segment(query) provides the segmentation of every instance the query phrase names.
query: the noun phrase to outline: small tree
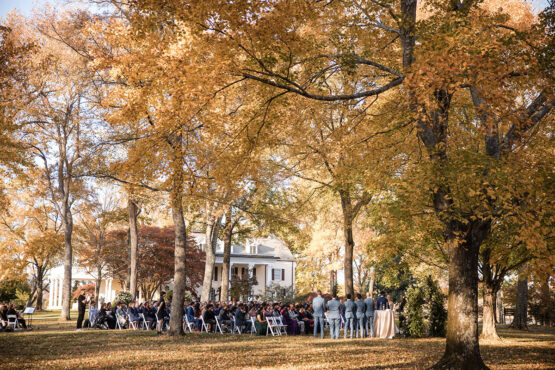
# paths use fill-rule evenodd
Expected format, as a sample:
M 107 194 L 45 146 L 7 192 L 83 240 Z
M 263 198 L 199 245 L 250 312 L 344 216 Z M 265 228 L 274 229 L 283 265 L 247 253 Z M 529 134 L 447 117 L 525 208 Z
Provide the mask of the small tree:
M 295 293 L 293 287 L 284 287 L 277 283 L 273 282 L 270 286 L 267 287 L 266 292 L 263 299 L 267 301 L 277 301 L 286 302 L 295 300 Z
M 230 296 L 237 299 L 250 296 L 251 291 L 253 286 L 258 284 L 255 276 L 254 276 L 250 270 L 249 273 L 241 276 L 233 275 L 230 281 L 231 286 L 229 292 Z
M 424 298 L 424 293 L 421 285 L 416 285 L 409 288 L 406 295 L 407 303 L 407 307 L 406 312 L 407 316 L 406 335 L 410 337 L 421 337 L 425 335 L 426 331 L 426 326 L 424 320 L 423 309 L 425 301 Z
M 426 299 L 429 305 L 430 316 L 429 317 L 429 335 L 436 337 L 445 337 L 446 331 L 447 312 L 444 305 L 445 297 L 441 291 L 440 291 L 438 283 L 430 276 L 426 280 Z

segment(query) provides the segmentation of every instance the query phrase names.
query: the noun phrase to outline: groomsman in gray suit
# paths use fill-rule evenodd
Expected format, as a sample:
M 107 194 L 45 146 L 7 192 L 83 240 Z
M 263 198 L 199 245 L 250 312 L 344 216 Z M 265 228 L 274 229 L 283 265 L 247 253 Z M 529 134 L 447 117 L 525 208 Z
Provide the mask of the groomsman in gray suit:
M 330 331 L 331 339 L 338 339 L 340 331 L 341 324 L 340 309 L 341 304 L 338 299 L 336 295 L 333 295 L 333 299 L 327 302 L 328 312 L 328 318 L 330 326 Z
M 366 315 L 366 335 L 370 337 L 374 337 L 373 326 L 374 316 L 375 304 L 370 292 L 367 292 L 367 297 L 364 302 L 365 302 L 366 306 L 365 317 Z
M 362 294 L 357 294 L 356 299 L 357 297 L 356 303 L 355 301 L 356 309 L 356 320 L 357 318 L 356 336 L 358 338 L 364 338 L 365 320 L 365 315 L 366 305 L 362 298 Z
M 345 320 L 344 338 L 346 338 L 348 329 L 350 328 L 351 332 L 350 333 L 350 338 L 353 338 L 353 334 L 355 317 L 354 313 L 356 309 L 355 305 L 351 299 L 351 294 L 347 294 L 347 300 L 344 304 L 345 314 Z
M 324 298 L 320 295 L 322 295 L 321 289 L 317 291 L 318 296 L 313 299 L 312 305 L 313 309 L 314 327 L 314 338 L 318 337 L 317 336 L 318 326 L 320 326 L 321 334 L 321 338 L 324 339 L 324 321 L 326 308 L 326 304 Z

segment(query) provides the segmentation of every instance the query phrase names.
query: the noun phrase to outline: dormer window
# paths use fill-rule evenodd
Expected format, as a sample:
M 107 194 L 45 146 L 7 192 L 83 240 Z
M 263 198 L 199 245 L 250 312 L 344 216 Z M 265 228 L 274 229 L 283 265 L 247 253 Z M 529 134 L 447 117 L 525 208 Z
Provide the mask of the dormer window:
M 250 249 L 249 253 L 255 255 L 256 255 L 258 251 L 258 246 L 256 244 L 252 244 L 250 245 Z

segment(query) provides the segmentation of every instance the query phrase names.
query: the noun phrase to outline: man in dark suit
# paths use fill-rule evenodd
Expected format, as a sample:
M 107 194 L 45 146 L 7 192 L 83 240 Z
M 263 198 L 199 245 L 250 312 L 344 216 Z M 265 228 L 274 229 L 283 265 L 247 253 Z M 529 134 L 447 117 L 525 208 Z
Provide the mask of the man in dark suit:
M 378 310 L 383 310 L 387 309 L 388 305 L 387 299 L 385 296 L 385 291 L 381 291 L 380 293 L 380 297 L 378 297 L 376 301 L 377 309 Z
M 246 329 L 246 323 L 245 316 L 246 312 L 244 308 L 244 304 L 240 303 L 234 314 L 235 320 L 235 325 L 237 325 L 242 331 Z
M 86 306 L 86 300 L 87 300 L 84 294 L 85 294 L 85 290 L 81 289 L 80 294 L 77 299 L 78 307 L 77 329 L 79 331 L 83 330 L 82 329 L 82 325 L 84 318 Z

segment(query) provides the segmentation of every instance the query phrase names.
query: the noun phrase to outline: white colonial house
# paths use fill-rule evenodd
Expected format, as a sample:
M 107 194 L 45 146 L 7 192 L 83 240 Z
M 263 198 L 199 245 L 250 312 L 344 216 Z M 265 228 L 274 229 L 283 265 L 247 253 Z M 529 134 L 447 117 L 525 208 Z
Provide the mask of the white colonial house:
M 231 251 L 230 264 L 230 279 L 233 274 L 240 276 L 250 273 L 256 277 L 257 284 L 254 285 L 249 298 L 254 298 L 264 295 L 269 287 L 276 284 L 285 288 L 295 288 L 295 272 L 296 264 L 292 253 L 284 242 L 274 237 L 268 238 L 259 238 L 247 240 L 246 244 L 234 244 Z M 62 296 L 63 266 L 58 266 L 50 271 L 47 277 L 50 284 L 50 292 L 48 296 L 48 307 L 52 309 L 61 308 Z M 213 288 L 211 294 L 211 299 L 219 299 L 222 278 L 223 242 L 219 239 L 216 250 L 216 259 L 213 280 Z M 102 281 L 100 287 L 100 300 L 113 301 L 119 291 L 124 289 L 119 280 L 106 276 Z M 74 266 L 72 272 L 72 288 L 76 283 L 83 285 L 95 282 L 95 277 L 81 266 Z M 191 233 L 201 248 L 205 248 L 205 235 L 201 233 Z M 169 281 L 167 286 L 171 289 L 173 284 Z M 139 300 L 142 300 L 142 292 L 139 291 Z M 200 297 L 200 286 L 198 292 Z

